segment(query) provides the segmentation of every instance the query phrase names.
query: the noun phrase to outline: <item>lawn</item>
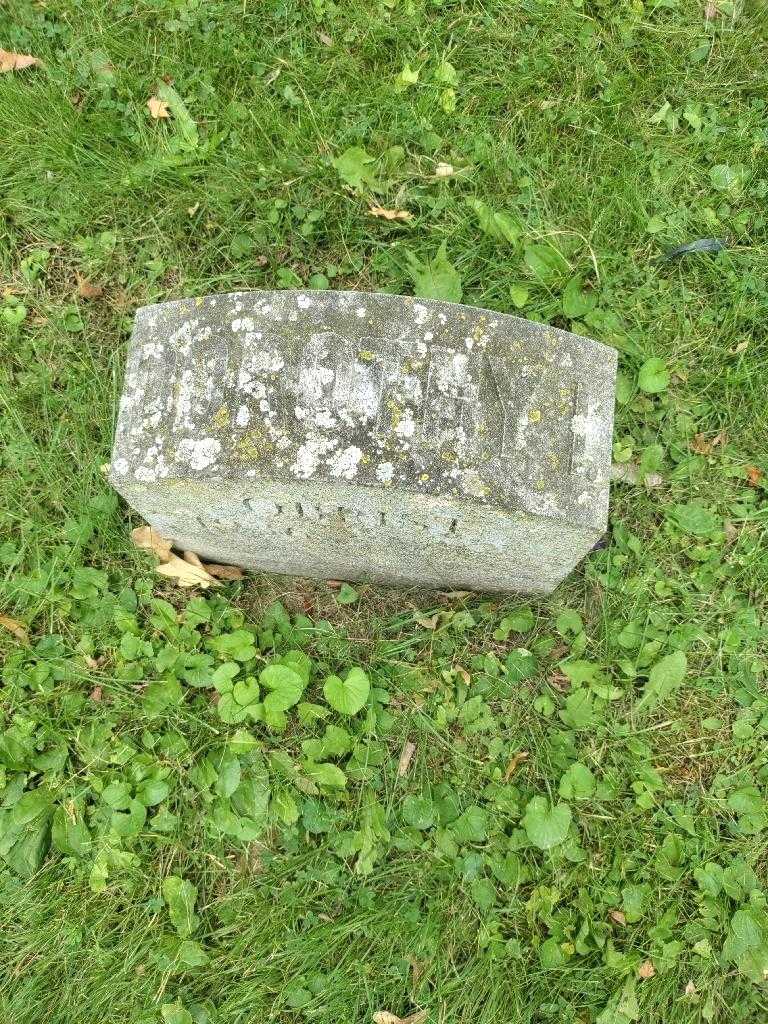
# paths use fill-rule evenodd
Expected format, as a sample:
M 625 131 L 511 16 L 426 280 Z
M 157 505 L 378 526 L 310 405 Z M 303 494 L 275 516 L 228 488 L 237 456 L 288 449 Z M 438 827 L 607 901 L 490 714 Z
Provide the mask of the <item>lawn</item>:
M 391 1024 L 414 1013 L 423 1024 L 756 1022 L 768 1016 L 768 688 L 768 411 L 768 207 L 768 14 L 759 0 L 371 0 L 366 4 L 290 0 L 11 0 L 0 8 L 0 47 L 40 58 L 42 65 L 0 72 L 0 822 L 0 1023 L 5 1024 Z M 548 600 L 345 587 L 253 575 L 206 591 L 176 588 L 130 540 L 137 521 L 104 480 L 133 310 L 145 303 L 232 289 L 294 287 L 437 292 L 576 331 L 616 347 L 620 353 L 611 520 L 606 540 Z M 702 238 L 716 251 L 668 253 Z

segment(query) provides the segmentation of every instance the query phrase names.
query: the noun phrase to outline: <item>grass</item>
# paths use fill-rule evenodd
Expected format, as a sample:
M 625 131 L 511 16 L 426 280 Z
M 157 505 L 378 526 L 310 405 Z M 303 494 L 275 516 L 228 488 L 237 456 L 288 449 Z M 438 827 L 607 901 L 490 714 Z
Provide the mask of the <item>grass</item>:
M 766 16 L 762 3 L 636 2 L 268 2 L 12 3 L 0 11 L 0 45 L 42 58 L 45 67 L 0 75 L 0 257 L 4 287 L 0 318 L 0 612 L 24 624 L 30 643 L 0 635 L 0 1021 L 14 1024 L 367 1022 L 375 1011 L 428 1011 L 431 1024 L 759 1021 L 768 1010 L 766 687 L 766 322 Z M 614 455 L 636 481 L 615 483 L 609 540 L 548 601 L 395 593 L 365 587 L 345 606 L 326 585 L 253 577 L 213 594 L 189 596 L 162 583 L 128 539 L 134 520 L 103 480 L 133 309 L 147 302 L 234 288 L 304 286 L 411 291 L 413 261 L 432 261 L 444 242 L 449 276 L 468 302 L 572 328 L 618 347 L 621 372 Z M 234 664 L 240 682 L 300 648 L 309 682 L 283 733 L 255 721 L 230 722 L 211 680 L 221 663 Z M 322 696 L 325 676 L 362 666 L 373 688 L 357 716 L 337 715 Z M 371 155 L 376 186 L 347 187 L 334 161 L 356 146 Z M 662 259 L 668 248 L 706 236 L 725 240 L 722 253 Z M 145 103 L 173 81 L 172 118 L 152 120 Z M 370 202 L 414 213 L 407 224 L 372 218 Z M 660 390 L 646 385 L 650 359 L 662 361 Z M 397 773 L 404 743 L 416 744 L 407 772 Z M 81 281 L 102 290 L 87 300 Z

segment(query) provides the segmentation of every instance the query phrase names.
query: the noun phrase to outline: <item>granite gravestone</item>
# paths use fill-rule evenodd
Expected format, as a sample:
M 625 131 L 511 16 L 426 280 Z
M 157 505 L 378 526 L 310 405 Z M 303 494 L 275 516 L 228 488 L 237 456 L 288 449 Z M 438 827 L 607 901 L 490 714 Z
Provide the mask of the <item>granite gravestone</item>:
M 162 535 L 205 558 L 278 573 L 460 589 L 546 593 L 552 590 L 605 532 L 607 518 L 616 353 L 603 345 L 551 327 L 484 310 L 439 301 L 352 292 L 265 291 L 224 294 L 145 307 L 136 314 L 110 472 L 112 484 Z

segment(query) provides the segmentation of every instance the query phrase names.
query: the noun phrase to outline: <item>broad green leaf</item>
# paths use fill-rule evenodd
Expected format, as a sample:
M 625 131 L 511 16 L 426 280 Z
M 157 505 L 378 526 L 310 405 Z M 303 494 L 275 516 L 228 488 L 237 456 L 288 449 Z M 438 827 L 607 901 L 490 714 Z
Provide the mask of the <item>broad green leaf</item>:
M 707 537 L 721 529 L 721 519 L 707 507 L 697 503 L 674 504 L 667 514 L 680 530 L 693 536 Z
M 89 830 L 83 819 L 80 811 L 73 805 L 65 806 L 59 805 L 54 812 L 51 835 L 52 843 L 57 850 L 66 856 L 85 857 L 91 850 L 92 841 Z
M 591 291 L 585 291 L 581 277 L 574 277 L 568 283 L 562 292 L 562 307 L 564 315 L 572 319 L 582 317 L 596 306 L 597 302 L 595 293 Z
M 362 669 L 355 667 L 350 670 L 344 680 L 334 674 L 326 678 L 323 690 L 324 695 L 329 704 L 339 713 L 350 716 L 357 714 L 365 705 L 368 699 L 370 691 L 370 682 L 368 677 Z
M 536 243 L 526 247 L 524 253 L 524 261 L 526 266 L 537 280 L 544 285 L 552 285 L 561 280 L 569 271 L 569 265 L 560 252 L 553 246 L 547 243 Z
M 670 375 L 665 363 L 660 357 L 651 357 L 642 364 L 638 374 L 638 385 L 641 390 L 649 394 L 656 394 L 667 390 L 670 380 Z
M 256 657 L 255 636 L 252 632 L 244 629 L 238 629 L 233 632 L 212 637 L 207 642 L 209 647 L 224 657 L 239 662 L 246 662 Z
M 463 295 L 461 277 L 447 256 L 445 240 L 433 258 L 424 263 L 411 252 L 406 253 L 410 275 L 414 284 L 414 294 L 418 297 L 438 299 L 459 303 Z
M 164 1024 L 195 1024 L 191 1015 L 183 1006 L 181 1002 L 177 1000 L 176 1002 L 162 1004 L 160 1009 L 162 1018 Z
M 168 908 L 171 922 L 181 937 L 186 938 L 195 932 L 199 924 L 199 918 L 194 912 L 197 895 L 197 889 L 193 884 L 179 876 L 173 875 L 168 877 L 163 881 L 162 890 L 164 899 Z
M 683 651 L 677 651 L 664 657 L 654 665 L 650 672 L 641 697 L 637 706 L 638 710 L 654 706 L 669 697 L 682 683 L 687 670 L 687 659 Z
M 231 661 L 223 663 L 217 667 L 210 677 L 210 684 L 214 686 L 219 692 L 223 693 L 230 692 L 233 688 L 233 681 L 240 671 L 240 666 L 237 662 Z
M 162 714 L 167 708 L 179 705 L 183 700 L 183 691 L 181 685 L 177 679 L 171 677 L 150 682 L 144 694 L 143 703 L 146 714 L 151 717 L 156 717 Z
M 518 241 L 522 233 L 522 226 L 511 214 L 501 211 L 495 211 L 483 201 L 475 198 L 468 200 L 468 204 L 477 216 L 481 231 L 490 237 L 514 244 Z
M 358 601 L 359 597 L 357 590 L 348 583 L 343 582 L 336 596 L 336 602 L 341 605 L 346 605 L 355 603 Z
M 361 147 L 355 146 L 348 149 L 333 161 L 333 166 L 343 181 L 357 191 L 363 190 L 367 186 L 370 190 L 375 190 L 380 186 L 372 167 L 376 160 Z
M 307 777 L 317 785 L 322 787 L 338 789 L 346 787 L 347 778 L 343 771 L 337 766 L 329 762 L 317 763 L 309 762 L 305 762 L 304 766 L 304 772 Z
M 553 806 L 544 797 L 535 797 L 528 803 L 522 822 L 529 840 L 533 845 L 542 850 L 548 850 L 564 842 L 567 837 L 572 818 L 570 807 L 566 804 L 560 803 Z
M 241 781 L 241 765 L 239 759 L 231 753 L 224 755 L 217 766 L 218 775 L 215 785 L 216 792 L 223 797 L 229 797 L 236 791 Z
M 546 970 L 553 970 L 561 968 L 567 963 L 568 957 L 562 950 L 560 942 L 554 937 L 550 937 L 542 943 L 539 949 L 539 958 L 541 966 Z
M 559 795 L 565 799 L 588 799 L 594 795 L 596 784 L 595 777 L 589 768 L 583 764 L 576 762 L 569 767 L 561 778 L 559 786 Z
M 284 711 L 294 706 L 300 700 L 306 684 L 301 675 L 294 669 L 282 664 L 272 664 L 261 671 L 259 678 L 260 683 L 271 692 L 265 700 L 265 710 L 268 704 L 271 711 L 279 709 Z
M 127 837 L 137 835 L 146 823 L 147 809 L 138 799 L 132 798 L 125 811 L 113 811 L 110 821 L 110 827 L 115 834 L 122 837 Z
M 565 725 L 575 730 L 580 731 L 588 729 L 594 723 L 593 697 L 589 689 L 583 688 L 576 690 L 569 694 L 565 701 L 565 707 L 559 712 L 559 716 Z
M 426 795 L 407 795 L 403 802 L 402 811 L 403 819 L 407 825 L 422 830 L 432 827 L 437 822 L 437 814 L 435 806 L 431 798 Z
M 482 808 L 476 805 L 471 805 L 450 825 L 450 831 L 458 843 L 477 843 L 484 842 L 487 837 L 487 812 Z
M 168 104 L 168 108 L 173 116 L 173 130 L 180 138 L 186 150 L 191 151 L 195 150 L 199 144 L 199 137 L 197 127 L 181 97 L 175 89 L 163 81 L 158 84 L 156 92 L 158 98 Z
M 131 790 L 127 783 L 120 781 L 114 781 L 104 788 L 101 795 L 102 800 L 110 807 L 114 810 L 124 810 L 129 807 L 131 799 Z

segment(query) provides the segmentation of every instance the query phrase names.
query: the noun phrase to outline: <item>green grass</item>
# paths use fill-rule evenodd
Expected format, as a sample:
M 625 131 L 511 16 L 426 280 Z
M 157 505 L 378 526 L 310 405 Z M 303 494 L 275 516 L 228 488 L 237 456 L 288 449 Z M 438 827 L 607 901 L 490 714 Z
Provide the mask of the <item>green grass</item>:
M 0 1020 L 2 1024 L 138 1022 L 357 1024 L 379 1010 L 428 1010 L 430 1024 L 758 1021 L 768 1013 L 768 967 L 766 607 L 768 272 L 764 3 L 724 2 L 707 20 L 703 3 L 654 2 L 282 2 L 11 3 L 0 10 L 0 47 L 41 57 L 45 67 L 0 76 L 0 567 L 0 612 L 24 624 L 30 644 L 0 634 Z M 610 540 L 545 602 L 389 592 L 366 586 L 345 606 L 326 585 L 255 577 L 200 597 L 172 589 L 129 544 L 134 520 L 103 480 L 133 309 L 150 301 L 245 287 L 321 286 L 410 292 L 414 262 L 433 259 L 444 242 L 451 287 L 459 276 L 464 301 L 568 327 L 618 347 L 621 372 L 614 455 L 641 482 L 614 485 Z M 297 648 L 309 656 L 304 697 L 329 717 L 292 707 L 284 733 L 255 722 L 232 723 L 210 677 L 236 650 L 237 682 Z M 366 710 L 345 719 L 326 705 L 322 681 L 360 665 L 373 685 Z M 347 187 L 334 161 L 355 146 L 369 153 L 375 186 Z M 668 248 L 706 236 L 725 240 L 724 252 L 663 260 Z M 153 122 L 145 104 L 167 81 L 178 93 L 171 119 Z M 371 202 L 414 213 L 410 223 L 390 223 L 367 215 Z M 167 881 L 176 876 L 194 885 L 171 917 Z M 669 379 L 659 392 L 645 391 L 650 359 L 662 360 Z M 344 729 L 330 752 L 317 742 L 328 723 Z M 556 807 L 552 848 L 540 849 L 550 803 Z M 396 771 L 404 743 L 416 744 L 407 773 Z M 313 795 L 311 761 L 330 765 Z M 80 278 L 104 290 L 87 301 L 77 292 Z M 666 679 L 670 691 L 643 703 L 643 694 Z M 529 753 L 505 783 L 506 768 L 520 750 Z

